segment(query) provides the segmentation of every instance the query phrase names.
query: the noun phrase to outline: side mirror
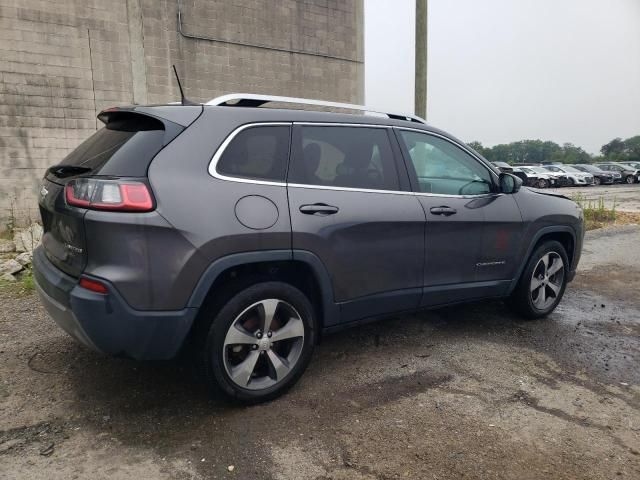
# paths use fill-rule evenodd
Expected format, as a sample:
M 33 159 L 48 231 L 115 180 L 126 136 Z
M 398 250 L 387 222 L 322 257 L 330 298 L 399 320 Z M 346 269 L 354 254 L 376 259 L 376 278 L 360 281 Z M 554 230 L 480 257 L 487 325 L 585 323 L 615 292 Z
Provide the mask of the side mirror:
M 511 194 L 518 192 L 523 183 L 521 179 L 511 174 L 507 173 L 501 173 L 499 176 L 499 181 L 500 193 Z

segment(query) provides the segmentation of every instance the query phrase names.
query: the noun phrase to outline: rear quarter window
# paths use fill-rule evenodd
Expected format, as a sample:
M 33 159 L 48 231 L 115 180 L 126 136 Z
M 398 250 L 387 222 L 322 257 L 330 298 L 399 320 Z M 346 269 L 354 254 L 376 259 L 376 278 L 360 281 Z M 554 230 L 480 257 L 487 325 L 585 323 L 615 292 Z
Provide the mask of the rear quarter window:
M 285 182 L 289 151 L 290 129 L 289 125 L 275 125 L 273 126 L 253 126 L 245 129 L 236 134 L 222 153 L 216 166 L 216 171 L 222 175 L 240 178 L 270 181 Z

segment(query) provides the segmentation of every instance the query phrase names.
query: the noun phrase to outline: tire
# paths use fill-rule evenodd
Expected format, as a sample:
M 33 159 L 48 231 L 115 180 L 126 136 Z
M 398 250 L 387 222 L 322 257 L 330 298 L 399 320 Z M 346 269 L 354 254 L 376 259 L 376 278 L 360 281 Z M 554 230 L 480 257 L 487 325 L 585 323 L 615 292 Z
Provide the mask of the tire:
M 593 183 L 594 186 L 598 186 L 601 185 L 601 179 L 598 177 L 594 176 Z
M 265 282 L 253 285 L 237 293 L 220 309 L 210 326 L 205 345 L 201 352 L 206 381 L 213 393 L 221 393 L 227 400 L 244 404 L 254 404 L 271 400 L 283 394 L 297 382 L 309 364 L 316 341 L 317 329 L 314 309 L 307 297 L 298 289 L 286 283 L 278 282 Z M 262 331 L 267 317 L 272 318 L 271 325 L 273 336 Z M 280 331 L 283 336 L 294 335 L 282 340 L 274 340 Z M 272 329 L 275 323 L 279 325 L 278 329 Z M 265 315 L 269 310 L 272 315 Z
M 568 186 L 572 187 L 576 185 L 576 183 L 574 179 L 570 177 L 568 179 Z
M 627 184 L 631 184 L 635 183 L 635 179 L 633 175 L 627 175 L 629 176 L 625 177 L 625 181 Z
M 527 319 L 535 319 L 545 317 L 553 311 L 562 299 L 567 283 L 569 263 L 565 248 L 557 241 L 546 241 L 537 247 L 529 259 L 515 289 L 506 303 L 518 314 Z M 547 277 L 543 260 L 547 256 L 547 268 L 552 268 L 558 260 L 562 261 L 561 269 Z M 545 279 L 540 278 L 541 273 Z
M 538 184 L 538 188 L 539 188 L 543 189 L 548 187 L 548 183 L 547 180 L 543 179 L 539 179 Z

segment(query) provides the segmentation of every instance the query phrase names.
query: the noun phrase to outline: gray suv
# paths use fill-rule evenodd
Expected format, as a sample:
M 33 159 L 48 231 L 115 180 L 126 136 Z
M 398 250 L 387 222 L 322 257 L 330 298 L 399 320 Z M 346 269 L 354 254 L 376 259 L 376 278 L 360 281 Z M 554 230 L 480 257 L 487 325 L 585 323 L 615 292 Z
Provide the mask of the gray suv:
M 522 188 L 520 179 L 498 170 L 462 142 L 412 116 L 385 112 L 358 114 L 264 108 L 271 101 L 370 111 L 367 107 L 290 98 L 229 94 L 202 105 L 137 106 L 104 110 L 98 117 L 105 125 L 46 174 L 41 187 L 39 203 L 45 233 L 40 247 L 34 252 L 34 276 L 43 304 L 60 327 L 85 345 L 102 353 L 142 359 L 170 359 L 186 348 L 197 353 L 209 385 L 238 402 L 252 403 L 276 397 L 294 384 L 302 374 L 321 335 L 392 314 L 488 298 L 504 298 L 520 314 L 528 318 L 544 317 L 557 306 L 578 265 L 583 239 L 582 210 L 564 196 Z

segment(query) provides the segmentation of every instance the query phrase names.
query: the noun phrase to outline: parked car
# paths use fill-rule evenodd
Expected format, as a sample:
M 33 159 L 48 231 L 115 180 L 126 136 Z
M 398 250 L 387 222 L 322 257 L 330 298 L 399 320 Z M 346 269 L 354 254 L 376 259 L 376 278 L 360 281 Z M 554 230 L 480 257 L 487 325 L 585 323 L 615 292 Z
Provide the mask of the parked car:
M 514 167 L 511 173 L 515 176 L 521 179 L 523 183 L 523 185 L 533 187 L 538 187 L 540 179 L 538 176 L 531 172 L 528 172 L 523 169 L 519 167 Z
M 537 177 L 537 182 L 534 186 L 539 188 L 560 187 L 563 182 L 560 181 L 560 176 L 555 173 L 549 171 L 542 167 L 526 166 L 522 166 L 517 168 L 519 168 L 527 174 L 533 177 Z
M 520 187 L 520 179 L 499 171 L 453 136 L 429 126 L 416 116 L 393 113 L 374 116 L 259 107 L 270 102 L 371 111 L 368 107 L 290 98 L 255 95 L 226 95 L 202 105 L 170 105 L 113 107 L 98 114 L 103 127 L 46 173 L 40 189 L 39 205 L 45 234 L 33 256 L 34 279 L 44 306 L 59 326 L 82 343 L 102 353 L 144 359 L 169 359 L 185 348 L 197 352 L 209 385 L 229 398 L 246 404 L 264 401 L 282 394 L 300 378 L 321 335 L 392 314 L 487 298 L 504 298 L 515 311 L 527 318 L 542 318 L 554 310 L 575 273 L 581 253 L 584 230 L 582 209 L 567 197 Z
M 604 163 L 599 163 L 595 165 L 605 171 L 612 172 L 618 172 L 621 176 L 621 181 L 628 184 L 632 184 L 640 181 L 640 172 L 639 170 L 624 164 L 613 162 L 608 162 Z
M 545 168 L 550 171 L 565 174 L 568 178 L 569 182 L 569 186 L 586 185 L 592 185 L 594 182 L 594 177 L 590 173 L 586 173 L 579 170 L 571 166 L 567 165 L 545 165 L 544 169 Z
M 601 169 L 594 165 L 588 164 L 576 164 L 578 165 L 573 165 L 575 168 L 583 172 L 588 173 L 592 175 L 594 179 L 594 185 L 607 184 L 613 184 L 616 178 L 620 179 L 621 177 L 618 172 L 607 172 Z
M 640 162 L 627 161 L 625 162 L 618 162 L 622 165 L 625 165 L 631 167 L 631 169 L 633 169 L 640 170 Z
M 502 172 L 506 173 L 510 173 L 513 172 L 513 166 L 505 162 L 497 161 L 491 162 L 493 166 L 494 166 Z

